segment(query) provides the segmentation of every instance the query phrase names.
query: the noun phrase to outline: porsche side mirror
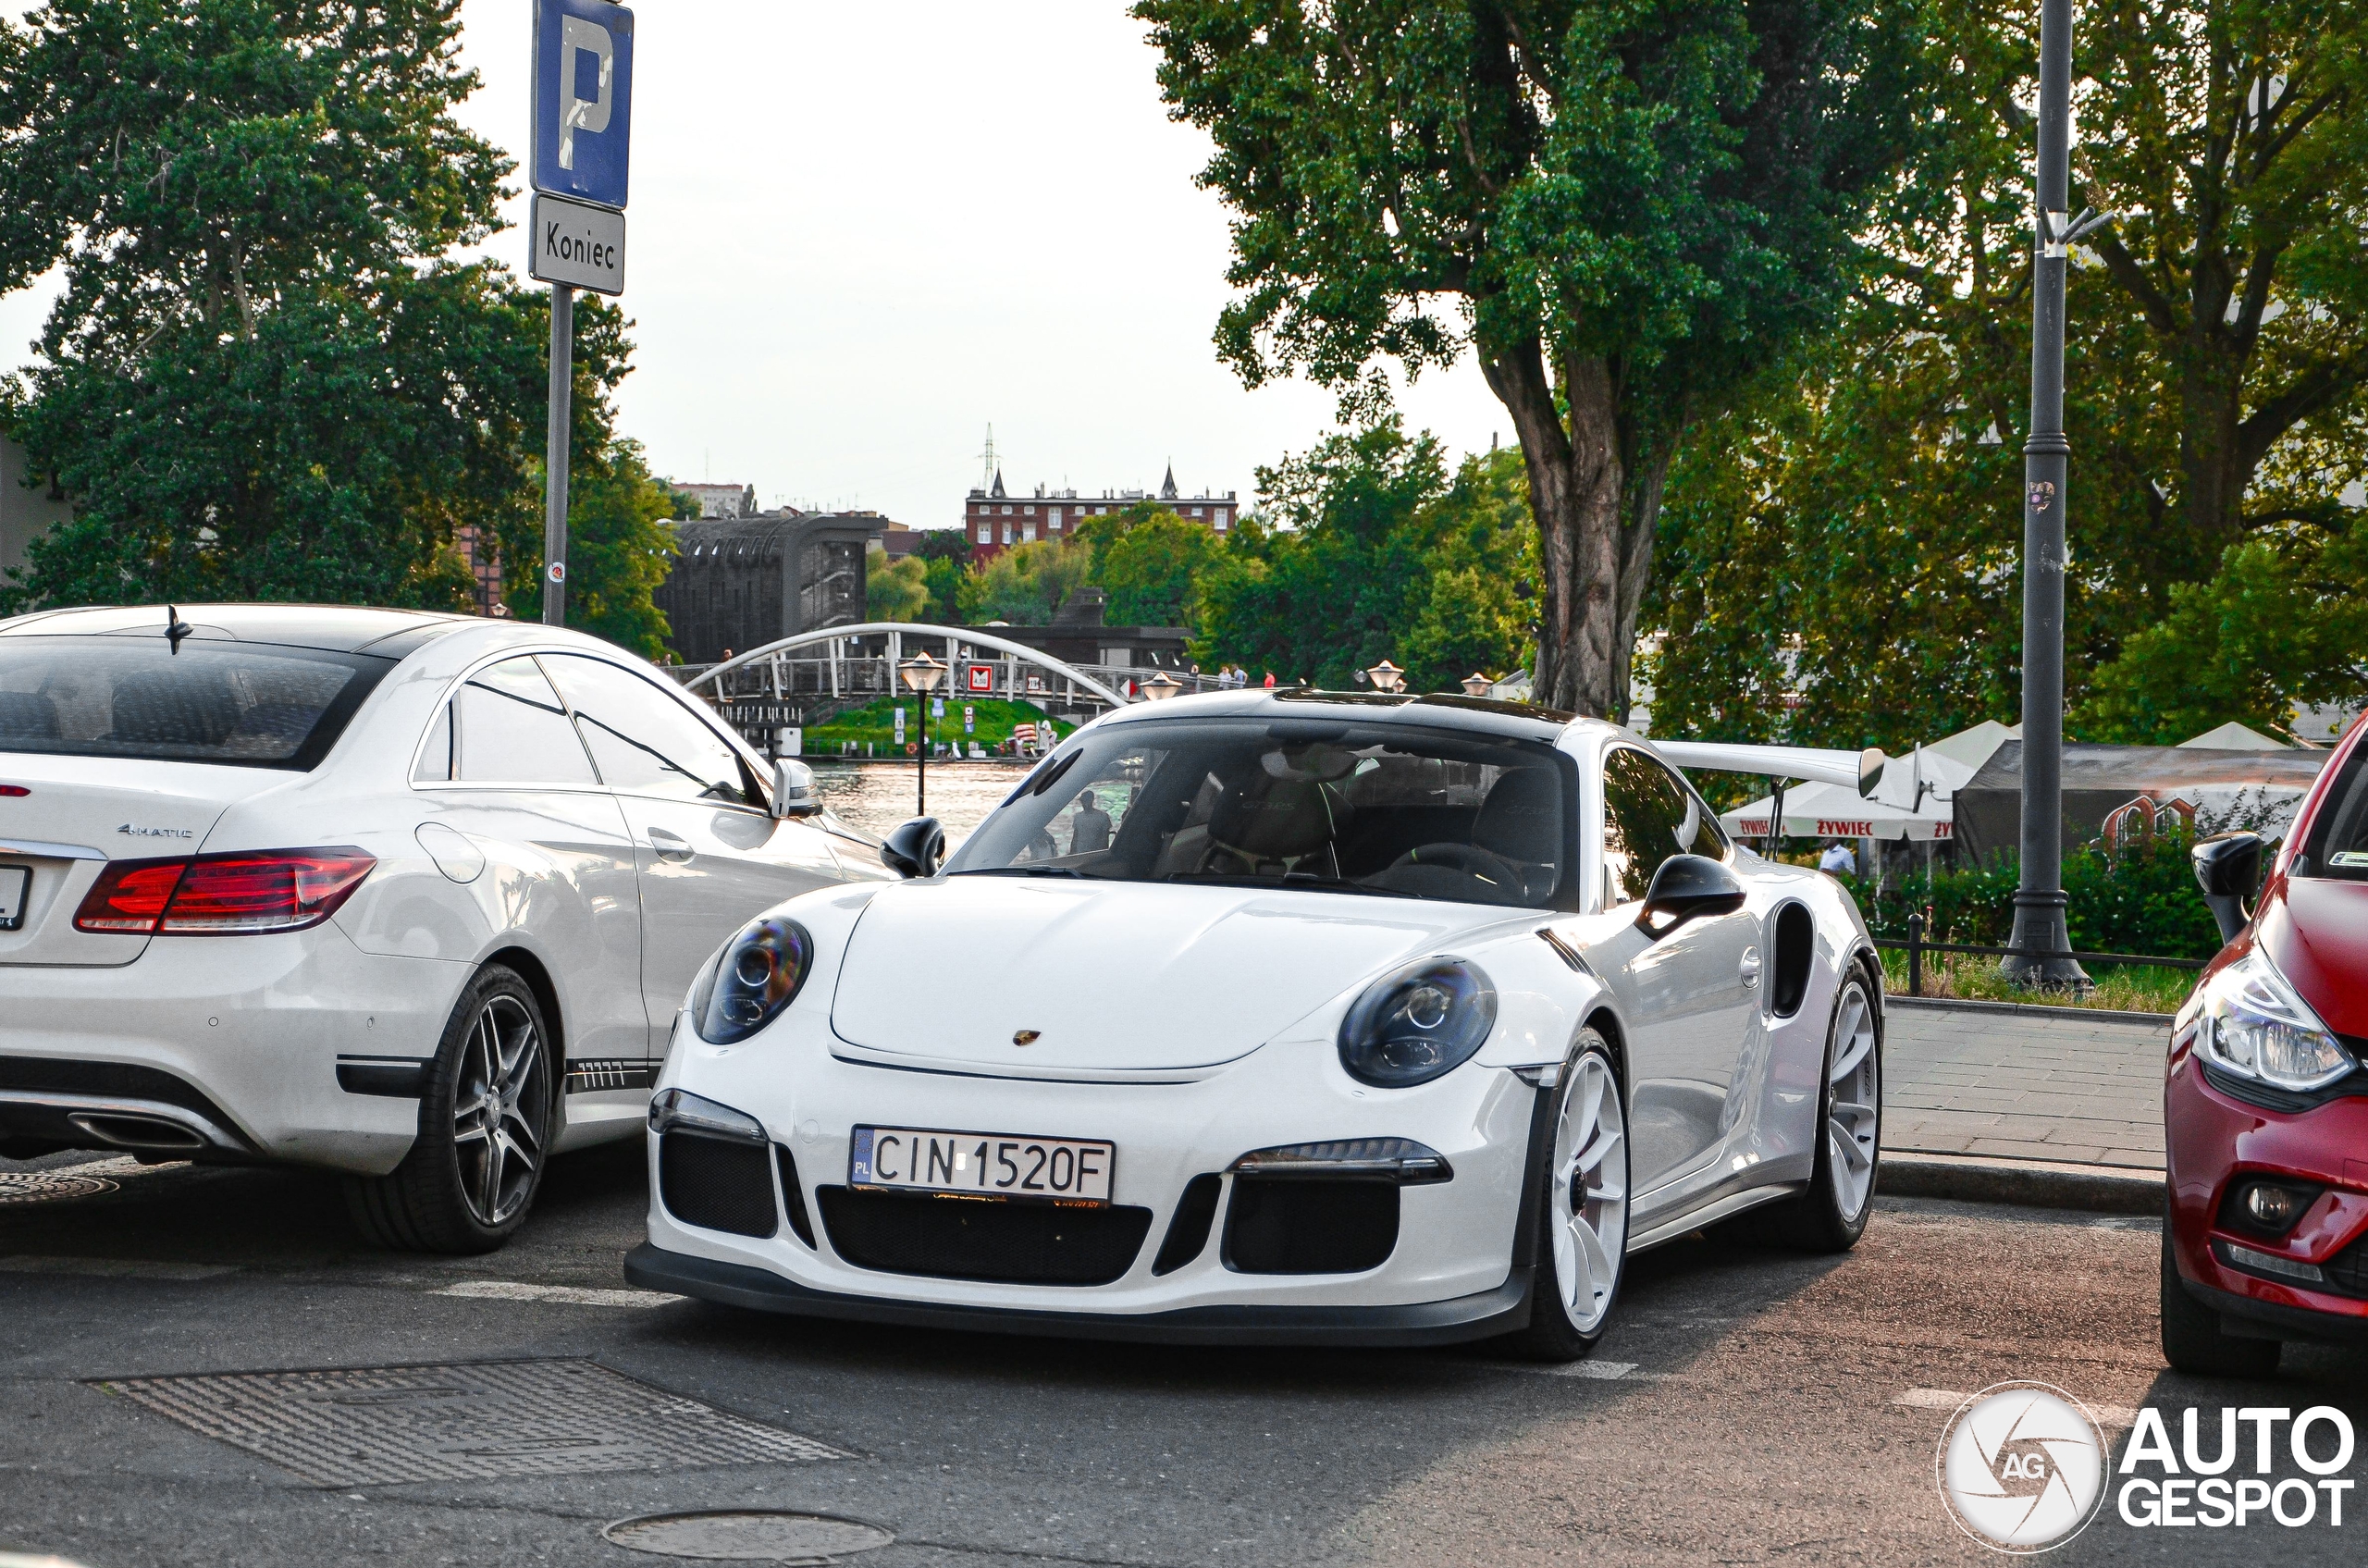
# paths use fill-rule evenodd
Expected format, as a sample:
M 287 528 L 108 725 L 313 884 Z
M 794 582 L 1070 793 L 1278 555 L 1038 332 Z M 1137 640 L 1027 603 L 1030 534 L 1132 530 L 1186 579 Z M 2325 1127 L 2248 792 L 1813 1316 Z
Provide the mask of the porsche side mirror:
M 1692 919 L 1734 911 L 1744 906 L 1747 895 L 1741 883 L 1723 864 L 1705 857 L 1677 854 L 1663 861 L 1653 877 L 1637 922 L 1655 939 L 1664 936 Z
M 792 759 L 781 759 L 774 763 L 771 811 L 775 818 L 805 817 L 819 814 L 823 810 L 814 773 L 807 764 Z
M 880 856 L 883 864 L 906 879 L 934 876 L 944 855 L 944 833 L 935 818 L 922 817 L 906 821 L 890 833 L 881 846 Z
M 2238 831 L 2214 835 L 2195 843 L 2190 852 L 2194 873 L 2225 943 L 2233 939 L 2251 920 L 2245 906 L 2258 891 L 2262 874 L 2264 842 L 2259 833 Z

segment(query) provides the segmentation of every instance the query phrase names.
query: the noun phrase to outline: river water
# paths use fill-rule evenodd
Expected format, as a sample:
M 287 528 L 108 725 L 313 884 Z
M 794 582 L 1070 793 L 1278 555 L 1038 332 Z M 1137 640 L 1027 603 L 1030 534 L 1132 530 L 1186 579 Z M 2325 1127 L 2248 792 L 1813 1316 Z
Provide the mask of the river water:
M 846 823 L 878 838 L 918 813 L 916 809 L 916 769 L 912 762 L 849 762 L 809 758 L 823 801 L 830 810 Z M 927 772 L 927 810 L 944 825 L 950 853 L 1023 778 L 1030 765 L 1016 761 L 931 761 Z

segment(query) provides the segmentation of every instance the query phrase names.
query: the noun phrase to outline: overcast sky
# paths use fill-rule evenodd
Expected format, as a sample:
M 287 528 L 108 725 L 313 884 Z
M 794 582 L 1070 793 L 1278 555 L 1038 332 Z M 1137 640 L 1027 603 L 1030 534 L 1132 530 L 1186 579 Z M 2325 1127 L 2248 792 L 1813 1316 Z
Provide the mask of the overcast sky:
M 1200 132 L 1167 121 L 1153 77 L 1157 58 L 1119 0 L 821 5 L 804 0 L 656 0 L 637 7 L 627 294 L 638 366 L 621 392 L 622 425 L 672 477 L 753 483 L 762 502 L 872 507 L 917 526 L 956 524 L 991 423 L 1011 489 L 1072 486 L 1083 493 L 1156 485 L 1168 460 L 1186 491 L 1252 490 L 1254 466 L 1312 444 L 1331 426 L 1332 396 L 1302 381 L 1246 392 L 1210 345 L 1228 251 L 1226 209 L 1191 182 L 1207 151 Z M 462 117 L 525 163 L 531 0 L 465 0 L 465 55 L 485 79 Z M 1425 377 L 1400 399 L 1412 425 L 1434 428 L 1453 451 L 1482 450 L 1509 422 L 1469 361 Z M 0 299 L 0 354 L 19 363 L 46 307 L 46 289 Z M 524 273 L 524 197 L 492 250 Z

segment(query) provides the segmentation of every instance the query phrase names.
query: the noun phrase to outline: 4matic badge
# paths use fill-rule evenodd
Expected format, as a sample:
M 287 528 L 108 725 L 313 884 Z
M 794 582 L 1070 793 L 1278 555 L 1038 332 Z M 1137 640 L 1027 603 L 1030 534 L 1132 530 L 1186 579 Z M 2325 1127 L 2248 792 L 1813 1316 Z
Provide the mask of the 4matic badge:
M 192 831 L 174 828 L 144 826 L 124 823 L 117 831 L 119 834 L 137 837 L 189 840 L 193 838 Z

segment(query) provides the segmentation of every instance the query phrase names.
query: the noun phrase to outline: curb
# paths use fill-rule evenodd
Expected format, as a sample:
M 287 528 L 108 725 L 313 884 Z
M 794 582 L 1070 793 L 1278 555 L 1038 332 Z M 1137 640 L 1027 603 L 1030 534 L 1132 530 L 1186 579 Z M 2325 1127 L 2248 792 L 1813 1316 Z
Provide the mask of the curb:
M 1916 1010 L 1959 1011 L 2040 1017 L 2066 1019 L 2144 1024 L 2168 1031 L 2174 1021 L 2174 1014 L 2112 1009 L 2058 1006 L 1969 999 L 1909 996 L 1888 992 L 1883 998 L 1883 1008 L 1902 1007 Z
M 1882 1150 L 1880 1162 L 1877 1191 L 1883 1195 L 1933 1198 L 2124 1215 L 2161 1216 L 2167 1197 L 2164 1173 L 2136 1168 Z

